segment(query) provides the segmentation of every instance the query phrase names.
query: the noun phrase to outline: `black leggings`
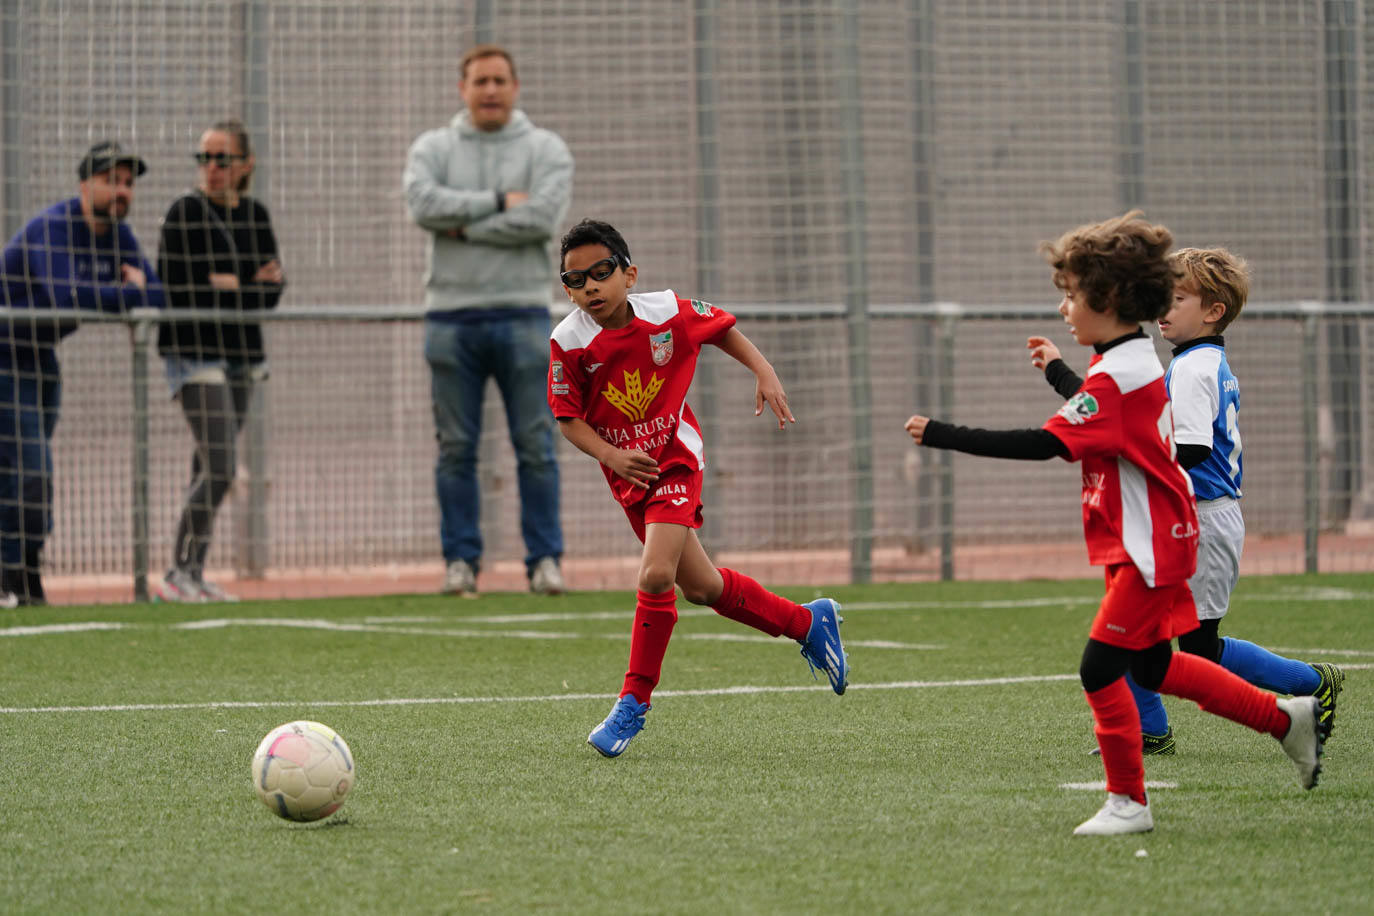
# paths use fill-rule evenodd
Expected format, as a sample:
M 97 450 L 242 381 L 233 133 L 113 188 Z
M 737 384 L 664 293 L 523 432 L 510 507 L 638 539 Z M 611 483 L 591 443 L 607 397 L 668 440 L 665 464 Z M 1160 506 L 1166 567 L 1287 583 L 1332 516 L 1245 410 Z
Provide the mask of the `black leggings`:
M 1181 651 L 1200 656 L 1220 665 L 1223 646 L 1218 634 L 1220 619 L 1200 620 L 1199 628 L 1178 637 L 1178 646 Z
M 1136 684 L 1148 690 L 1157 691 L 1167 672 L 1172 655 L 1171 642 L 1164 640 L 1144 650 L 1130 650 L 1089 639 L 1080 661 L 1080 679 L 1085 690 L 1090 693 L 1105 687 L 1129 671 Z M 1219 663 L 1222 649 L 1222 644 L 1217 634 L 1219 620 L 1203 620 L 1198 629 L 1179 637 L 1179 650 Z
M 1157 691 L 1167 672 L 1172 655 L 1171 643 L 1166 639 L 1146 649 L 1136 650 L 1117 647 L 1090 638 L 1084 650 L 1080 664 L 1080 679 L 1085 692 L 1093 693 L 1109 685 L 1129 672 L 1138 685 L 1147 689 Z
M 191 481 L 176 532 L 175 563 L 177 567 L 198 575 L 202 572 L 206 555 L 209 550 L 215 515 L 234 479 L 237 463 L 235 442 L 247 414 L 254 383 L 248 375 L 230 374 L 227 383 L 188 383 L 181 388 L 178 397 L 196 443 L 192 462 Z

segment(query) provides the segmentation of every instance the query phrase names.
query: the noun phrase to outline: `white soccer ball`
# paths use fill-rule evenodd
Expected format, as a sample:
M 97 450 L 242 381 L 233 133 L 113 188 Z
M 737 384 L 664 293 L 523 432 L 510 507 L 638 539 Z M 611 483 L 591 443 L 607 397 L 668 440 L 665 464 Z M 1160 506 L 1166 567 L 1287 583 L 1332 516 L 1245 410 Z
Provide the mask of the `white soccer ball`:
M 252 775 L 255 788 L 263 804 L 282 818 L 297 821 L 315 821 L 326 817 L 338 810 L 356 781 L 353 755 L 344 740 L 330 728 L 318 722 L 300 720 L 284 724 L 270 731 L 260 743 L 253 758 Z

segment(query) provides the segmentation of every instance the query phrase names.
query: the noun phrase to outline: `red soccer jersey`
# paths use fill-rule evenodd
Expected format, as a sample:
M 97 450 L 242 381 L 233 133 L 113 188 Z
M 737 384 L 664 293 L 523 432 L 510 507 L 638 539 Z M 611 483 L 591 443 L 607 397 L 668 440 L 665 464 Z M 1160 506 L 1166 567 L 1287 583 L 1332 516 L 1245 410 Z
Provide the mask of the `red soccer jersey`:
M 668 290 L 629 296 L 633 318 L 625 329 L 604 329 L 580 309 L 569 314 L 552 332 L 548 399 L 556 419 L 583 418 L 605 441 L 621 449 L 636 449 L 651 455 L 658 462 L 660 475 L 675 466 L 704 469 L 704 447 L 699 425 L 685 401 L 702 346 L 717 340 L 735 325 L 735 317 L 701 300 L 683 299 Z M 628 507 L 643 499 L 646 491 L 625 480 L 603 465 L 602 469 L 618 502 Z
M 1196 564 L 1198 522 L 1190 478 L 1176 461 L 1172 415 L 1162 367 L 1149 339 L 1132 338 L 1093 358 L 1085 384 L 1044 426 L 1069 448 L 1069 460 L 1082 461 L 1082 508 L 1085 536 L 1092 565 L 1133 562 L 1150 588 L 1184 582 L 1193 574 Z

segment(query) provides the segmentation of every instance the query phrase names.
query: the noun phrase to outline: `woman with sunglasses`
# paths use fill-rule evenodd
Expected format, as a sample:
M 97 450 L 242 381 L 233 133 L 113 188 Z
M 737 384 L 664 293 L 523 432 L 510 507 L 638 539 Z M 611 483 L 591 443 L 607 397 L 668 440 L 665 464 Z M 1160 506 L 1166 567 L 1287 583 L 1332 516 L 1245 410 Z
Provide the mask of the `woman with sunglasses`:
M 247 131 L 238 120 L 225 120 L 212 125 L 201 137 L 195 159 L 198 172 L 197 188 L 173 202 L 161 227 L 159 273 L 167 289 L 167 307 L 225 312 L 225 320 L 197 319 L 162 324 L 158 340 L 172 397 L 179 401 L 195 441 L 190 485 L 176 531 L 174 562 L 156 595 L 163 600 L 185 602 L 236 600 L 204 577 L 204 562 L 210 546 L 215 515 L 234 478 L 236 466 L 235 441 L 247 414 L 254 385 L 268 376 L 260 324 L 240 320 L 242 314 L 276 307 L 286 281 L 267 209 L 247 194 L 255 164 Z

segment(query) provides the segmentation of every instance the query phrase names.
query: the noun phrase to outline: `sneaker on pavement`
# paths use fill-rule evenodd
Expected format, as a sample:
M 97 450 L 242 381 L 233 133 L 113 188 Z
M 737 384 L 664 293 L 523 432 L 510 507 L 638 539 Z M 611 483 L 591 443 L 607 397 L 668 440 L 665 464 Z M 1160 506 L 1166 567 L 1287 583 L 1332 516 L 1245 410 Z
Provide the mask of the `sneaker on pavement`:
M 1319 722 L 1327 726 L 1328 737 L 1334 722 L 1334 714 L 1338 695 L 1342 688 L 1345 676 L 1342 668 L 1330 663 L 1315 663 L 1310 666 L 1317 671 L 1321 679 L 1318 687 L 1312 695 L 1320 705 Z
M 557 560 L 551 556 L 546 556 L 537 561 L 531 571 L 529 588 L 532 593 L 544 595 L 558 595 L 566 592 L 566 587 Z
M 1320 723 L 1321 704 L 1316 698 L 1310 697 L 1279 698 L 1277 702 L 1280 709 L 1290 716 L 1290 726 L 1281 741 L 1283 749 L 1294 762 L 1297 768 L 1300 786 L 1309 790 L 1316 786 L 1321 769 L 1320 758 L 1323 754 L 1324 742 L 1330 731 L 1330 723 Z
M 1093 836 L 1116 835 L 1147 832 L 1153 830 L 1153 820 L 1148 802 L 1143 805 L 1122 794 L 1109 793 L 1106 803 L 1094 816 L 1074 829 L 1073 834 L 1077 836 Z
M 179 568 L 173 568 L 166 575 L 154 596 L 155 600 L 174 603 L 202 603 L 206 600 L 200 586 L 193 575 L 186 571 Z
M 447 565 L 445 577 L 441 589 L 441 594 L 457 594 L 464 597 L 475 597 L 477 592 L 475 571 L 472 565 L 461 559 L 455 559 Z
M 234 603 L 240 601 L 239 597 L 227 592 L 220 586 L 201 577 L 196 577 L 195 581 L 202 595 L 202 600 L 206 602 L 215 602 Z
M 1165 735 L 1153 735 L 1142 733 L 1142 756 L 1171 756 L 1176 754 L 1176 743 L 1171 725 Z M 1089 753 L 1094 756 L 1101 756 L 1101 747 L 1093 747 Z
M 599 753 L 608 758 L 618 757 L 625 750 L 629 743 L 645 726 L 645 713 L 651 709 L 650 704 L 640 703 L 633 694 L 626 694 L 617 701 L 611 712 L 602 723 L 590 733 L 587 740 Z
M 841 605 L 832 599 L 821 598 L 802 605 L 812 612 L 812 622 L 805 640 L 799 641 L 803 658 L 807 661 L 814 679 L 816 668 L 825 671 L 834 692 L 841 696 L 846 690 L 849 667 L 840 634 L 839 627 L 843 620 L 839 613 Z

